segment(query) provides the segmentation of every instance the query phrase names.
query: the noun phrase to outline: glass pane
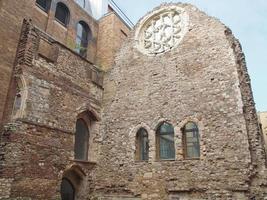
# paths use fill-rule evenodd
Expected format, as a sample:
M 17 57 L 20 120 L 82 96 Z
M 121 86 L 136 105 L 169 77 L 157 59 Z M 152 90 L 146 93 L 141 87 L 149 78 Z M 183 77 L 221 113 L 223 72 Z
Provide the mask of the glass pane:
M 49 0 L 36 0 L 36 2 L 43 10 L 48 11 L 49 7 L 48 3 L 49 5 Z
M 160 159 L 174 159 L 175 157 L 174 140 L 174 129 L 172 125 L 165 122 L 160 126 L 159 131 L 159 152 Z
M 185 133 L 186 149 L 186 157 L 191 158 L 195 158 L 200 157 L 200 152 L 199 137 L 198 128 L 195 123 L 189 122 L 191 123 L 186 124 L 185 126 L 184 135 Z
M 74 200 L 75 196 L 75 190 L 73 186 L 70 181 L 64 178 L 62 181 L 61 186 L 61 199 L 64 200 Z
M 14 108 L 15 112 L 19 110 L 21 107 L 22 98 L 20 94 L 17 94 L 15 100 Z
M 173 135 L 161 135 L 160 138 L 160 158 L 163 159 L 171 159 L 175 158 L 174 144 Z
M 190 122 L 186 124 L 185 129 L 188 130 L 197 129 L 197 125 L 195 123 L 191 122 Z
M 140 149 L 140 160 L 148 160 L 149 147 L 148 136 L 148 135 L 146 131 L 147 130 L 141 129 L 138 133 L 139 151 Z
M 81 45 L 81 40 L 78 36 L 76 39 L 75 51 L 78 53 L 80 53 Z
M 68 21 L 68 8 L 63 4 L 62 3 L 58 3 L 57 5 L 55 17 L 62 23 L 65 25 L 67 25 Z
M 82 56 L 86 57 L 87 52 L 88 40 L 89 30 L 87 26 L 86 28 L 86 24 L 84 24 L 81 22 L 79 22 L 77 26 L 77 30 L 76 45 L 75 51 L 79 53 Z
M 165 133 L 170 133 L 174 132 L 174 130 L 172 125 L 167 123 L 163 123 L 160 127 L 160 134 Z
M 88 143 L 89 137 L 89 132 L 87 126 L 87 125 L 82 119 L 78 119 L 76 125 L 75 142 L 75 159 L 82 160 L 87 160 Z

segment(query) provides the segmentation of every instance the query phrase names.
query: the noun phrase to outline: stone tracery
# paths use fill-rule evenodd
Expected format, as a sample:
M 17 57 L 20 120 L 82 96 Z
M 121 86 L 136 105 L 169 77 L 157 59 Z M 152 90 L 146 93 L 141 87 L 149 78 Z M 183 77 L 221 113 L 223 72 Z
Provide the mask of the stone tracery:
M 187 21 L 185 13 L 182 9 L 175 8 L 161 11 L 153 15 L 147 21 L 141 30 L 139 34 L 139 44 L 142 52 L 151 55 L 156 54 L 163 53 L 169 50 L 178 45 L 186 31 L 187 25 Z

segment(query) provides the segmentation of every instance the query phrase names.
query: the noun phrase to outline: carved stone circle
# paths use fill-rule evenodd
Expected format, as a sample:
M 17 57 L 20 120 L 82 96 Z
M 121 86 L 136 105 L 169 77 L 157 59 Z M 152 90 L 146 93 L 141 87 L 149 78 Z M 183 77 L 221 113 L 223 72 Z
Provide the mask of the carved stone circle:
M 153 12 L 142 20 L 139 27 L 141 27 L 137 31 L 136 37 L 138 49 L 143 53 L 149 55 L 155 55 L 167 52 L 178 45 L 181 41 L 186 33 L 188 29 L 188 16 L 183 8 L 176 6 L 170 6 Z

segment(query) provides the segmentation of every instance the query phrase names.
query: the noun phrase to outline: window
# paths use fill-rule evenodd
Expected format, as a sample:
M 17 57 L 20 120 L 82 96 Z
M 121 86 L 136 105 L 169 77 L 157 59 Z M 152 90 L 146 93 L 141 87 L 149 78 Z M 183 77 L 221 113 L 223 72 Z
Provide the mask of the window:
M 20 78 L 16 80 L 16 93 L 14 95 L 14 100 L 12 114 L 12 118 L 15 119 L 22 118 L 24 114 L 26 106 L 27 92 L 26 82 L 25 81 L 23 77 L 20 77 Z
M 139 160 L 144 160 L 142 161 L 148 160 L 149 150 L 148 134 L 146 130 L 142 128 L 137 132 L 136 139 L 136 159 Z
M 86 4 L 85 5 L 85 0 L 76 0 L 76 2 L 80 7 L 85 8 Z
M 69 10 L 66 5 L 60 2 L 58 3 L 57 4 L 55 18 L 61 23 L 65 26 L 67 26 L 69 22 L 70 15 Z
M 61 189 L 60 187 L 61 195 L 61 199 L 64 200 L 74 200 L 75 198 L 75 190 L 73 185 L 68 179 L 64 178 L 63 177 L 61 184 Z
M 168 123 L 164 122 L 158 129 L 156 139 L 158 151 L 157 149 L 157 157 L 160 159 L 166 160 L 171 159 L 175 159 L 175 155 L 174 140 L 174 129 L 172 125 Z
M 38 6 L 39 7 L 46 12 L 48 12 L 49 8 L 50 10 L 51 0 L 36 0 L 36 3 Z
M 21 107 L 22 102 L 22 98 L 21 91 L 18 91 L 15 98 L 13 110 L 13 114 L 16 115 L 17 115 L 17 114 Z
M 78 160 L 87 160 L 88 158 L 88 148 L 89 136 L 89 132 L 87 124 L 83 119 L 78 119 L 76 123 L 75 141 L 74 154 L 75 159 Z
M 190 122 L 186 124 L 183 129 L 183 138 L 184 150 L 184 154 L 185 158 L 199 158 L 200 156 L 200 150 L 199 137 L 199 133 L 198 128 L 196 124 L 192 122 Z
M 81 56 L 86 57 L 88 44 L 89 40 L 91 37 L 91 31 L 89 27 L 85 22 L 81 21 L 77 24 L 77 25 L 76 46 L 75 51 L 81 55 Z

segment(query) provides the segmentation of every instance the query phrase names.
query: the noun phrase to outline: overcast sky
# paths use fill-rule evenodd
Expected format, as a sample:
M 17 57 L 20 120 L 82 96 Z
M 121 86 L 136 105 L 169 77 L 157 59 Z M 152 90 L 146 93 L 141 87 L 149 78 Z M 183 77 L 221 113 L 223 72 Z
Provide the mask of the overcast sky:
M 138 19 L 157 6 L 164 2 L 185 2 L 193 4 L 206 13 L 219 19 L 225 24 L 232 29 L 233 33 L 241 42 L 246 58 L 248 68 L 252 83 L 253 92 L 257 110 L 260 111 L 267 111 L 267 0 L 182 0 L 178 1 L 148 0 L 114 0 L 117 4 L 133 22 L 135 24 L 138 20 Z

